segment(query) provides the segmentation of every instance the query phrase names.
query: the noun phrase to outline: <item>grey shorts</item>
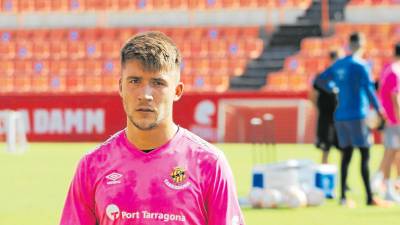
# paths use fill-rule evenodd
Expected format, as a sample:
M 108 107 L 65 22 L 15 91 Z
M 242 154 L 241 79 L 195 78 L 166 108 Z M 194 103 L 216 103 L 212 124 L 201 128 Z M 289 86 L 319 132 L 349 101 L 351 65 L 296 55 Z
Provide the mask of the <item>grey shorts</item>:
M 340 148 L 352 147 L 370 147 L 373 141 L 373 139 L 370 130 L 366 125 L 365 118 L 360 120 L 340 121 L 335 121 L 335 125 L 338 137 L 339 143 Z
M 384 130 L 384 136 L 383 140 L 384 142 L 384 146 L 386 150 L 400 150 L 400 125 L 388 125 Z

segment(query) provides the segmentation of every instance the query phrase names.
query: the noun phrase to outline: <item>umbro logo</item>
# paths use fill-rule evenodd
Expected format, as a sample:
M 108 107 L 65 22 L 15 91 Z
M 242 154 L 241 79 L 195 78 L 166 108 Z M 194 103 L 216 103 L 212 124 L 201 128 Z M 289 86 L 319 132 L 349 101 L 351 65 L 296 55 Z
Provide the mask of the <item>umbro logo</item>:
M 122 176 L 123 175 L 115 172 L 112 173 L 106 176 L 107 182 L 107 184 L 117 184 L 121 183 L 120 177 L 121 178 Z

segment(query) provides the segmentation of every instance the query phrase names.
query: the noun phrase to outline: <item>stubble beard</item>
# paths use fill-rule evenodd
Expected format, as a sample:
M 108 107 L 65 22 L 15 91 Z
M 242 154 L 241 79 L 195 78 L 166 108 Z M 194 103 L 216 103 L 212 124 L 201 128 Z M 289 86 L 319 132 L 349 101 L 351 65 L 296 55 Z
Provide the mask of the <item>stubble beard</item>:
M 158 125 L 158 123 L 157 122 L 153 122 L 148 124 L 143 125 L 136 122 L 135 121 L 132 116 L 128 116 L 128 118 L 131 124 L 137 128 L 138 129 L 144 131 L 148 131 L 153 129 L 157 127 Z

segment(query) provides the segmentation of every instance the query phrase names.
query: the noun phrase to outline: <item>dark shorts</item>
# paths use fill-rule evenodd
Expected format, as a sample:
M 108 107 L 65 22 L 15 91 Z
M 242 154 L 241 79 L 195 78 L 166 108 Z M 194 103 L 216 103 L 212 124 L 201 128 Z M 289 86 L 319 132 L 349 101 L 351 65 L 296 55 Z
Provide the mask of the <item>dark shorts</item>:
M 318 118 L 317 127 L 317 131 L 316 144 L 315 142 L 316 147 L 324 151 L 329 151 L 331 147 L 335 146 L 338 150 L 339 149 L 338 140 L 333 120 L 328 116 L 319 116 Z
M 369 147 L 371 146 L 373 141 L 371 132 L 370 131 L 365 122 L 365 118 L 360 120 L 340 121 L 336 121 L 335 124 L 339 142 L 339 146 L 342 148 L 349 147 Z

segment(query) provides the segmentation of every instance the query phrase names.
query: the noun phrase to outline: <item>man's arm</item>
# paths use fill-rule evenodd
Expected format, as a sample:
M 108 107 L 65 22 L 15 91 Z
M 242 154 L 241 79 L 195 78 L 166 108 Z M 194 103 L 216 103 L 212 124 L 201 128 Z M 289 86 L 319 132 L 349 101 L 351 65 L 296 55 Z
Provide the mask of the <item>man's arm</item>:
M 244 220 L 238 201 L 236 189 L 233 176 L 231 170 L 225 157 L 222 152 L 221 152 L 219 157 L 215 163 L 215 166 L 211 172 L 210 170 L 209 179 L 208 190 L 206 194 L 206 208 L 208 216 L 208 225 L 219 225 L 223 224 L 240 225 L 245 225 Z
M 93 192 L 91 188 L 89 176 L 87 169 L 86 157 L 80 161 L 78 166 L 68 192 L 63 211 L 60 223 L 60 225 L 96 225 L 96 222 Z
M 393 74 L 394 75 L 393 80 L 393 86 L 394 88 L 391 95 L 392 99 L 391 99 L 393 104 L 395 116 L 398 121 L 400 120 L 400 77 L 397 76 Z
M 314 86 L 317 88 L 321 89 L 326 92 L 331 93 L 337 93 L 338 91 L 338 89 L 334 81 L 333 80 L 334 78 L 333 71 L 332 67 L 330 67 L 326 69 L 322 74 L 318 75 L 314 81 Z
M 369 100 L 372 104 L 374 108 L 378 113 L 381 118 L 383 118 L 384 112 L 378 99 L 376 95 L 375 85 L 372 79 L 372 77 L 370 72 L 365 66 L 362 66 L 358 67 L 359 71 L 358 71 L 361 77 L 361 84 L 366 90 L 367 95 Z

